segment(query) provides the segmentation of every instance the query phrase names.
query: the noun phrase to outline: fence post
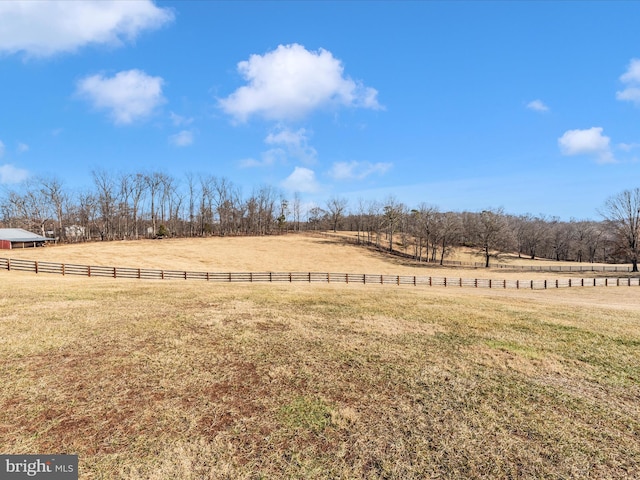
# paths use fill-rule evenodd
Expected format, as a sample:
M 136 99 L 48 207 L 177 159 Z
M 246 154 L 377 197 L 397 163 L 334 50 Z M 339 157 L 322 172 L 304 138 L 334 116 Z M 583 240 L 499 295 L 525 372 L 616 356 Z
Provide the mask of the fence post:
M 533 280 L 529 281 L 531 282 L 531 289 L 533 290 L 534 289 L 534 285 Z
M 383 281 L 383 275 L 380 275 L 380 284 L 381 284 L 385 283 Z
M 139 267 L 137 273 L 137 278 L 140 279 L 141 277 L 141 270 Z
M 478 278 L 474 279 L 474 285 L 476 289 L 478 286 L 478 279 L 476 279 Z
M 547 281 L 545 278 L 544 283 L 544 289 L 547 289 Z
M 493 280 L 489 279 L 489 287 L 491 290 L 492 286 L 492 281 Z
M 208 270 L 206 273 L 206 281 L 209 281 L 210 280 L 210 276 Z
M 558 288 L 559 288 L 559 281 L 557 278 L 555 281 L 555 287 Z
M 35 263 L 35 273 L 38 274 L 38 263 L 37 261 L 33 262 Z
M 185 270 L 184 275 L 184 279 L 187 280 L 187 273 Z
M 65 266 L 66 265 L 62 264 L 62 274 L 64 277 L 65 273 Z
M 253 274 L 254 273 L 250 272 L 250 281 L 252 284 L 253 280 Z
M 430 275 L 429 280 L 429 286 L 432 286 L 432 278 Z
M 516 289 L 519 289 L 519 280 L 516 280 Z
M 416 277 L 414 274 L 414 283 L 413 281 L 415 287 L 417 284 Z
M 506 289 L 507 287 L 506 279 L 503 280 L 504 284 L 503 288 Z
M 272 282 L 272 272 L 269 272 L 269 282 Z
M 117 278 L 117 274 L 116 267 L 113 267 L 113 278 Z M 63 273 L 64 271 L 64 265 L 63 267 Z
M 91 277 L 91 266 L 87 266 L 87 276 L 90 277 Z
M 447 287 L 447 279 L 445 275 L 444 280 L 444 286 Z
M 593 285 L 595 288 L 596 284 L 596 278 L 594 278 L 593 281 Z
M 164 280 L 164 270 L 161 270 L 161 279 Z

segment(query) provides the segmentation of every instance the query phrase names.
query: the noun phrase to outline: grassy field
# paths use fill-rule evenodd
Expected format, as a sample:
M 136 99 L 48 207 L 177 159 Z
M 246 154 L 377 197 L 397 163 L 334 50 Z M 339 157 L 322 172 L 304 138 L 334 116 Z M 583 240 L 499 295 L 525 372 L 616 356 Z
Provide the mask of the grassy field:
M 81 479 L 392 478 L 634 478 L 640 475 L 640 292 L 633 288 L 598 288 L 542 291 L 517 291 L 349 285 L 249 285 L 75 278 L 0 271 L 0 450 L 4 453 L 78 453 Z M 414 267 L 366 250 L 296 237 L 264 239 L 218 239 L 170 249 L 171 241 L 100 244 L 18 251 L 23 258 L 95 264 L 202 270 L 321 270 L 399 273 Z
M 262 272 L 266 271 L 283 272 L 317 272 L 367 274 L 385 274 L 474 278 L 489 278 L 515 280 L 550 279 L 565 277 L 589 277 L 591 272 L 556 273 L 462 267 L 452 269 L 391 256 L 385 253 L 364 247 L 342 242 L 339 236 L 327 236 L 285 235 L 261 237 L 213 237 L 198 239 L 173 239 L 85 243 L 0 251 L 0 257 L 4 257 L 63 263 L 140 268 L 219 272 Z M 574 262 L 546 262 L 515 258 L 511 255 L 504 255 L 499 261 L 504 265 L 580 265 Z M 465 260 L 471 254 L 469 249 L 462 249 L 453 256 Z M 625 276 L 625 272 L 612 275 Z M 602 272 L 594 274 L 602 276 Z

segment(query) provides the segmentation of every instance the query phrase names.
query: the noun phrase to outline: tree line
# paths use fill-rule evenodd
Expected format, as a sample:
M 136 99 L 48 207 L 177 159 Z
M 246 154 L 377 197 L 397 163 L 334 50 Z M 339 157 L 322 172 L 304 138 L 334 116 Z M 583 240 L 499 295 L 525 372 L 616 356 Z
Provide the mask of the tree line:
M 7 228 L 23 228 L 65 242 L 103 241 L 162 237 L 191 237 L 239 235 L 266 235 L 291 231 L 316 230 L 349 230 L 357 232 L 357 239 L 383 248 L 403 250 L 419 259 L 442 263 L 456 246 L 469 246 L 483 253 L 486 267 L 498 252 L 516 252 L 519 256 L 581 262 L 631 262 L 637 272 L 640 223 L 640 189 L 627 190 L 609 198 L 601 210 L 602 220 L 562 220 L 542 215 L 509 215 L 502 209 L 489 209 L 473 212 L 446 212 L 425 203 L 412 208 L 391 197 L 351 204 L 343 197 L 333 196 L 322 205 L 306 205 L 298 192 L 289 198 L 276 188 L 267 185 L 255 188 L 247 195 L 229 179 L 208 174 L 187 174 L 182 180 L 161 172 L 133 173 L 114 173 L 96 169 L 92 174 L 92 185 L 84 191 L 72 192 L 57 177 L 35 177 L 14 188 L 4 188 L 0 193 L 0 226 Z

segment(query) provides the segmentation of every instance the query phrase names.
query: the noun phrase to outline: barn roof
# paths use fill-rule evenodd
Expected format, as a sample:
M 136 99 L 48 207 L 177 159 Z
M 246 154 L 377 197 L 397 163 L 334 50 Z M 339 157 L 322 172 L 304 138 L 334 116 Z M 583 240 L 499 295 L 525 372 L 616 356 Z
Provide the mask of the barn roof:
M 55 239 L 49 238 L 38 235 L 23 229 L 15 228 L 4 228 L 0 230 L 0 240 L 5 240 L 13 242 L 36 242 L 51 241 Z

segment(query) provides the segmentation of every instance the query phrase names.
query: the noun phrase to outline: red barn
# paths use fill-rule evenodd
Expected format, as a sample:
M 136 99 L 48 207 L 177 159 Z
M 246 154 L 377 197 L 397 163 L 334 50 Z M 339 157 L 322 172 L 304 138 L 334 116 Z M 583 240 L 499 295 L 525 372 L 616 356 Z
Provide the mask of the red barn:
M 7 228 L 5 229 L 0 229 L 0 249 L 28 248 L 41 246 L 50 241 L 54 241 L 53 238 L 44 237 L 22 229 L 14 228 Z

